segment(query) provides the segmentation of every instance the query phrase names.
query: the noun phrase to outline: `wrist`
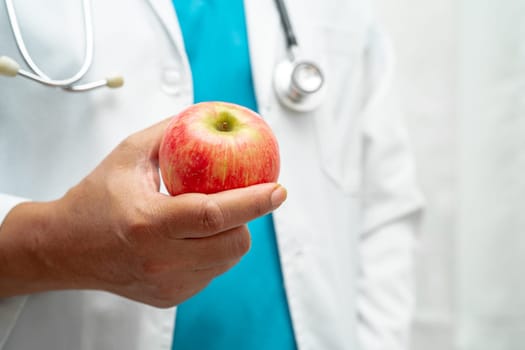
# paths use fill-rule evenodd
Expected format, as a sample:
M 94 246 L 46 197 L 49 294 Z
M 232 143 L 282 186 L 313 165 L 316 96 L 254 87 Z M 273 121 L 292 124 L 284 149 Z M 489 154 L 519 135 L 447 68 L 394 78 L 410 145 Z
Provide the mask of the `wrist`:
M 59 227 L 56 223 L 56 202 L 25 202 L 16 206 L 9 212 L 0 227 L 0 297 L 6 297 L 64 288 L 66 280 L 62 278 L 55 259 L 53 257 L 52 241 Z

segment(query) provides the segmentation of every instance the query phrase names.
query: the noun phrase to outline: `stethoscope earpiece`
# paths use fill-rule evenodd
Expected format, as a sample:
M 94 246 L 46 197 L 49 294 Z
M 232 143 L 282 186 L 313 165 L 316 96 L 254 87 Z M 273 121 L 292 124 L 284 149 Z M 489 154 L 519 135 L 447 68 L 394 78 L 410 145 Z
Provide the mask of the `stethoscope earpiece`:
M 10 77 L 15 77 L 18 73 L 20 69 L 20 67 L 17 62 L 10 58 L 11 57 L 4 56 L 0 56 L 0 75 L 2 75 Z

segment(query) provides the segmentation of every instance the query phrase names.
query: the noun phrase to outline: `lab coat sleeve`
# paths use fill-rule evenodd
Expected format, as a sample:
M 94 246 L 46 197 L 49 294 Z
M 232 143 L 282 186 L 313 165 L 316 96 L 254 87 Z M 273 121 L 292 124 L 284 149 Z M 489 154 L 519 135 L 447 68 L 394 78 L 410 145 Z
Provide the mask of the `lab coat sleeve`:
M 11 331 L 16 323 L 19 316 L 23 308 L 27 298 L 27 296 L 16 296 L 18 297 L 4 298 L 0 298 L 0 350 L 3 348 Z M 9 212 L 14 206 L 26 200 L 25 199 L 4 194 L 0 194 L 0 226 Z
M 375 31 L 372 35 L 368 59 L 369 63 L 370 99 L 363 118 L 363 227 L 359 238 L 360 270 L 358 285 L 358 337 L 362 350 L 405 350 L 409 349 L 410 331 L 414 302 L 413 253 L 423 201 L 415 177 L 414 164 L 407 135 L 398 112 L 397 100 L 387 86 L 392 80 L 392 57 L 385 38 Z

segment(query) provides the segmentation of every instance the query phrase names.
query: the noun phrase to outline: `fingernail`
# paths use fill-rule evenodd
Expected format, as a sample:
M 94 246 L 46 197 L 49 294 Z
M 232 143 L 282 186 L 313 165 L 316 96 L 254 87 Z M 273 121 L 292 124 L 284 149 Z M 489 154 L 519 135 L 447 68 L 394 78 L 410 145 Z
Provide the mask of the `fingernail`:
M 287 196 L 287 192 L 285 188 L 278 184 L 272 193 L 271 198 L 271 203 L 274 209 L 278 207 L 285 201 Z

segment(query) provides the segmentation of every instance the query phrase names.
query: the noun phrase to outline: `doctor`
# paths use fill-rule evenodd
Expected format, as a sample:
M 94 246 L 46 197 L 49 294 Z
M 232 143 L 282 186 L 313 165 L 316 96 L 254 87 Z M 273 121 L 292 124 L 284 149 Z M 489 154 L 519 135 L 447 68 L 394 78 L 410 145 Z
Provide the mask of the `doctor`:
M 194 63 L 180 10 L 181 26 L 169 0 L 119 0 L 93 3 L 94 58 L 85 80 L 90 82 L 115 70 L 121 71 L 127 83 L 119 90 L 98 89 L 81 94 L 43 86 L 19 77 L 0 79 L 0 223 L 0 349 L 170 349 L 175 328 L 175 349 L 183 330 L 203 305 L 197 302 L 258 250 L 256 238 L 250 252 L 232 269 L 251 244 L 244 224 L 259 216 L 277 209 L 287 196 L 282 186 L 267 184 L 210 196 L 188 195 L 172 198 L 159 194 L 155 160 L 157 144 L 167 117 L 194 102 Z M 405 134 L 387 89 L 391 65 L 388 47 L 377 30 L 364 0 L 322 2 L 290 0 L 286 1 L 303 56 L 320 64 L 326 84 L 322 102 L 311 111 L 293 112 L 275 93 L 273 78 L 275 66 L 289 54 L 276 5 L 270 0 L 245 2 L 246 26 L 256 108 L 273 128 L 280 143 L 282 164 L 280 182 L 286 186 L 289 198 L 273 215 L 257 219 L 272 226 L 255 233 L 274 237 L 279 269 L 273 280 L 283 293 L 284 327 L 291 335 L 290 349 L 407 349 L 412 305 L 412 249 L 421 201 L 413 176 L 413 166 Z M 41 8 L 24 0 L 14 2 L 26 45 L 38 65 L 51 77 L 72 76 L 83 63 L 85 43 L 80 2 L 53 0 Z M 0 1 L 0 53 L 22 62 L 12 35 L 4 3 Z M 175 326 L 175 306 L 204 288 L 216 276 L 225 272 L 194 298 L 183 304 Z M 258 326 L 282 335 L 269 321 Z M 224 309 L 225 320 L 231 315 Z

